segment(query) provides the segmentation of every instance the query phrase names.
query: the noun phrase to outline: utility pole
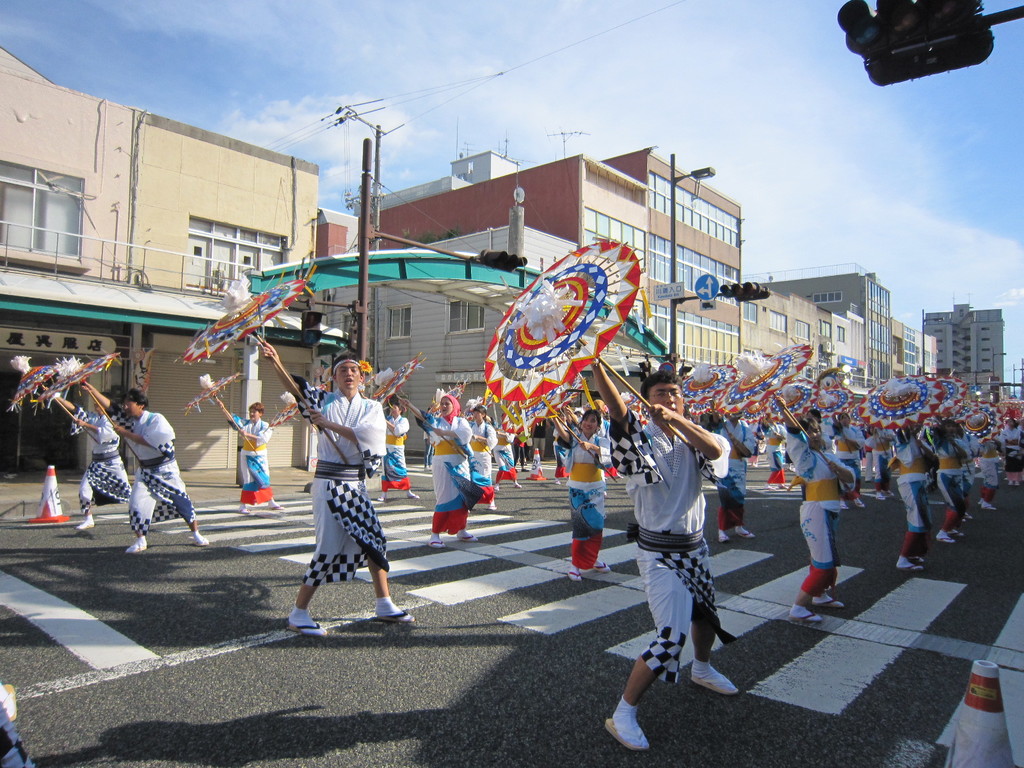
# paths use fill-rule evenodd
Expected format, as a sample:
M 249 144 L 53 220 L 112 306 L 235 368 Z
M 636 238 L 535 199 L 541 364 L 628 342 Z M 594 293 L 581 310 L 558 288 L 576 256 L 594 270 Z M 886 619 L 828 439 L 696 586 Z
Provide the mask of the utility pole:
M 355 310 L 356 324 L 356 340 L 355 351 L 360 359 L 367 359 L 368 351 L 367 336 L 369 293 L 369 255 L 371 235 L 376 232 L 371 223 L 371 208 L 370 201 L 371 179 L 372 143 L 370 139 L 364 139 L 363 143 L 358 248 L 359 261 L 358 276 L 358 290 Z

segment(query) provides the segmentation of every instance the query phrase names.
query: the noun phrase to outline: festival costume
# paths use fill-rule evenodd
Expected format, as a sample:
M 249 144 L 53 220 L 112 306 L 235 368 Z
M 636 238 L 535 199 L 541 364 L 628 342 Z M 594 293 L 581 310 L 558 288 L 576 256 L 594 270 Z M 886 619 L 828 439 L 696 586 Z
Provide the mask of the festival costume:
M 351 429 L 356 436 L 356 443 L 327 429 L 317 430 L 317 465 L 311 489 L 316 541 L 316 549 L 302 580 L 303 585 L 316 587 L 324 583 L 353 580 L 358 569 L 370 561 L 385 571 L 389 570 L 385 537 L 366 488 L 365 479 L 378 472 L 385 449 L 385 417 L 380 403 L 357 394 L 350 399 L 339 393 L 330 393 L 315 387 L 299 376 L 292 376 L 302 395 L 299 401 L 300 412 L 307 420 L 318 411 L 328 420 Z
M 430 436 L 434 449 L 432 464 L 432 477 L 435 496 L 435 510 L 432 522 L 432 534 L 448 533 L 453 535 L 466 528 L 469 509 L 452 474 L 469 480 L 471 476 L 468 458 L 471 453 L 468 445 L 472 438 L 472 428 L 465 418 L 455 415 L 448 421 L 435 414 L 431 427 L 455 432 L 457 436 L 453 442 L 431 432 Z
M 934 446 L 939 465 L 937 476 L 938 487 L 947 505 L 946 514 L 941 530 L 947 534 L 958 532 L 967 512 L 967 494 L 970 488 L 964 483 L 963 460 L 961 452 L 965 453 L 963 444 L 957 440 L 941 439 Z
M 859 502 L 861 486 L 861 453 L 865 440 L 864 434 L 860 428 L 851 425 L 837 428 L 834 434 L 834 450 L 836 458 L 843 464 L 851 469 L 854 475 L 854 484 L 843 484 L 843 493 L 842 498 L 847 501 Z
M 1008 427 L 1002 430 L 997 438 L 1002 446 L 1005 458 L 1005 470 L 1008 484 L 1019 485 L 1021 481 L 1022 472 L 1024 472 L 1024 431 L 1019 427 Z
M 473 453 L 473 468 L 490 486 L 492 469 L 492 452 L 498 443 L 498 436 L 493 426 L 485 421 L 479 425 L 474 422 L 470 422 L 472 437 L 470 441 L 470 446 Z
M 896 431 L 895 436 L 893 466 L 899 466 L 897 485 L 906 509 L 907 532 L 900 553 L 902 558 L 922 558 L 927 554 L 929 547 L 929 534 L 932 525 L 927 488 L 927 464 L 915 437 L 907 435 L 901 431 Z
M 497 464 L 498 470 L 495 479 L 495 486 L 499 485 L 503 480 L 510 480 L 516 484 L 518 480 L 518 474 L 509 434 L 503 431 L 497 431 L 497 443 L 492 451 L 494 459 Z
M 578 570 L 589 570 L 595 568 L 602 541 L 605 521 L 605 499 L 606 483 L 603 469 L 611 464 L 610 443 L 607 437 L 596 434 L 586 441 L 598 446 L 600 455 L 599 459 L 580 446 L 580 440 L 574 435 L 570 435 L 570 441 L 557 440 L 556 449 L 562 450 L 567 471 L 572 528 L 571 559 L 572 565 Z
M 980 493 L 983 504 L 991 505 L 999 486 L 999 467 L 1000 455 L 998 443 L 993 439 L 986 439 L 981 442 L 979 459 L 978 461 L 983 483 Z
M 893 457 L 892 449 L 894 436 L 891 430 L 876 429 L 867 440 L 865 446 L 866 450 L 870 447 L 870 455 L 874 470 L 874 485 L 879 498 L 884 494 L 890 494 L 891 475 L 889 465 Z
M 411 485 L 408 473 L 405 456 L 405 445 L 410 427 L 408 419 L 401 415 L 394 419 L 386 418 L 386 451 L 383 464 L 383 473 L 381 481 L 381 491 L 383 495 L 390 490 L 401 490 L 410 491 Z
M 812 450 L 808 445 L 806 435 L 797 427 L 788 429 L 787 449 L 793 463 L 795 472 L 803 480 L 804 500 L 800 508 L 800 526 L 810 553 L 809 572 L 800 589 L 813 597 L 819 597 L 836 584 L 840 561 L 836 541 L 836 529 L 840 507 L 840 484 L 827 459 L 838 460 L 835 455 Z
M 766 450 L 768 454 L 772 471 L 767 480 L 767 486 L 783 488 L 787 483 L 784 470 L 785 456 L 785 429 L 781 424 L 773 423 L 765 427 L 766 441 Z
M 144 410 L 138 419 L 133 419 L 121 405 L 110 408 L 110 416 L 117 423 L 142 438 L 144 443 L 132 442 L 132 448 L 137 457 L 139 464 L 129 500 L 129 511 L 131 528 L 139 537 L 145 537 L 152 522 L 157 522 L 179 516 L 191 527 L 196 517 L 194 506 L 187 493 L 175 456 L 174 442 L 175 436 L 174 430 L 162 414 Z
M 241 505 L 256 505 L 273 501 L 274 492 L 270 482 L 269 466 L 267 458 L 267 444 L 273 432 L 268 423 L 259 418 L 245 420 L 233 414 L 231 418 L 237 429 L 254 435 L 254 439 L 242 437 L 241 464 L 242 489 L 240 499 Z
M 92 505 L 101 506 L 109 504 L 128 502 L 131 494 L 131 485 L 119 452 L 120 438 L 105 415 L 98 413 L 90 413 L 79 407 L 74 414 L 74 418 L 87 423 L 95 429 L 84 428 L 78 421 L 72 422 L 71 435 L 85 431 L 93 442 L 90 462 L 82 478 L 79 488 L 80 509 L 84 516 L 90 515 Z
M 717 479 L 720 506 L 718 510 L 718 528 L 721 533 L 738 526 L 742 527 L 744 523 L 747 465 L 747 457 L 743 457 L 728 438 L 730 436 L 752 453 L 756 446 L 756 435 L 752 430 L 741 422 L 733 423 L 729 421 L 723 421 L 717 430 L 725 436 L 729 444 L 728 465 L 728 474 Z
M 627 411 L 625 427 L 613 421 L 610 434 L 612 463 L 627 480 L 627 492 L 634 502 L 636 519 L 637 561 L 658 635 L 640 657 L 658 678 L 671 683 L 678 682 L 680 654 L 692 620 L 703 619 L 709 622 L 723 643 L 736 639 L 722 629 L 717 612 L 709 551 L 703 537 L 705 502 L 701 487 L 702 467 L 707 467 L 718 478 L 727 474 L 729 442 L 721 435 L 712 435 L 722 448 L 722 456 L 712 461 L 699 454 L 687 443 L 668 436 L 652 421 L 644 428 L 634 414 Z

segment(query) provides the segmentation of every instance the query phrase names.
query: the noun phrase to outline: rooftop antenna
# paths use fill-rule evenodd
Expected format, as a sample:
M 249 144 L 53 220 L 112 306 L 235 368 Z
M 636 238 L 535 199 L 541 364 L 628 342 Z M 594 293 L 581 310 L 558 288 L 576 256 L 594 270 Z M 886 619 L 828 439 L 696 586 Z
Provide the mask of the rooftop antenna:
M 547 135 L 550 137 L 560 136 L 562 138 L 563 148 L 563 160 L 566 156 L 566 145 L 569 138 L 573 136 L 579 136 L 590 135 L 589 133 L 580 131 L 560 131 Z

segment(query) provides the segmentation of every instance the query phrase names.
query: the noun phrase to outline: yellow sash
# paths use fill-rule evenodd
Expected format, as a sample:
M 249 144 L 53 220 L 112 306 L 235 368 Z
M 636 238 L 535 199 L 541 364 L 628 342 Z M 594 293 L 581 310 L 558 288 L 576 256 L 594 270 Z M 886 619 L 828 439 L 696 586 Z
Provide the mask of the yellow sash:
M 603 476 L 602 470 L 596 464 L 586 463 L 574 463 L 568 479 L 579 482 L 595 482 L 601 480 Z
M 959 469 L 963 466 L 961 460 L 957 457 L 939 457 L 939 470 L 950 470 Z
M 488 450 L 486 442 L 483 440 L 474 438 L 471 442 L 470 446 L 474 451 L 479 452 L 485 452 Z
M 405 444 L 408 435 L 395 436 L 397 435 L 387 434 L 386 437 L 386 444 L 389 445 L 401 446 Z
M 251 452 L 266 451 L 266 444 L 259 446 L 257 445 L 256 441 L 243 438 L 242 441 L 242 446 L 243 450 Z
M 435 454 L 440 456 L 449 455 L 462 454 L 462 450 L 455 445 L 447 441 L 443 441 L 435 446 Z
M 833 478 L 825 479 L 806 482 L 806 500 L 818 502 L 833 501 L 838 501 L 840 498 L 838 481 Z

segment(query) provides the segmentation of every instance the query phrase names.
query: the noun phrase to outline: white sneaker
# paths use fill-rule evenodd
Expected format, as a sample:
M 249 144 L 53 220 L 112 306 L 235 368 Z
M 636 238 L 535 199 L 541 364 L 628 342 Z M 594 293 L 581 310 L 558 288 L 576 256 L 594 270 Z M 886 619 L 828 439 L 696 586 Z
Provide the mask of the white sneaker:
M 209 541 L 196 530 L 192 535 L 193 540 L 195 545 L 200 547 L 209 545 Z
M 130 547 L 129 547 L 124 551 L 128 554 L 133 554 L 140 553 L 148 548 L 147 542 L 145 536 L 141 537 L 137 537 Z
M 76 526 L 76 530 L 86 530 L 94 527 L 95 525 L 93 517 L 87 514 L 82 523 Z

